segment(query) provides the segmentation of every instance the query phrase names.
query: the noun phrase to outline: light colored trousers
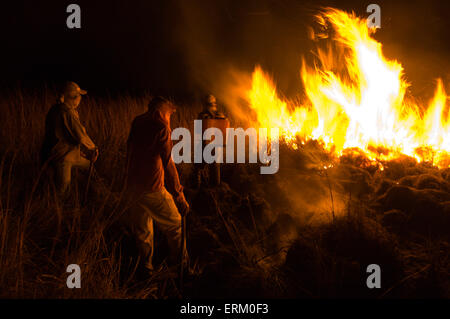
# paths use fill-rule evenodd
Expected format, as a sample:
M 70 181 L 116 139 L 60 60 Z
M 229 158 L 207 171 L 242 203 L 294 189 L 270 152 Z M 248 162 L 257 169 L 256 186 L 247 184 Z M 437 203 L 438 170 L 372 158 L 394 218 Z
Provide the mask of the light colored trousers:
M 133 206 L 130 210 L 127 222 L 129 225 L 131 232 L 135 238 L 141 255 L 141 260 L 147 269 L 153 270 L 152 260 L 154 249 L 154 241 L 153 220 L 167 238 L 169 249 L 169 263 L 174 264 L 179 263 L 179 259 L 182 240 L 181 221 L 181 217 L 171 194 L 163 187 L 160 191 L 144 194 Z M 186 245 L 183 248 L 183 262 L 187 261 Z
M 56 177 L 56 185 L 57 189 L 60 194 L 65 194 L 70 187 L 71 181 L 72 168 L 89 169 L 90 161 L 85 158 L 81 156 L 67 156 L 63 161 L 55 163 Z

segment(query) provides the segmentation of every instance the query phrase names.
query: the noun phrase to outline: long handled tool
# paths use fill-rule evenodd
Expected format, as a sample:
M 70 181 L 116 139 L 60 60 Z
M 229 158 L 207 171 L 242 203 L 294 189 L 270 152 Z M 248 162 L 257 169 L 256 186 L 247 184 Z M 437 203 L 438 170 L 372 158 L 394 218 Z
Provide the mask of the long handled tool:
M 96 156 L 97 150 L 98 149 L 95 149 L 93 154 L 90 159 L 89 171 L 88 178 L 85 191 L 84 198 L 84 202 L 87 203 L 87 198 L 89 190 L 91 180 L 93 172 L 94 166 L 94 157 Z
M 182 238 L 180 254 L 180 264 L 179 281 L 180 279 L 179 285 L 179 289 L 182 296 L 183 290 L 183 284 L 184 264 L 185 251 L 186 241 L 186 215 L 185 213 L 182 217 L 181 224 L 182 234 Z
M 93 171 L 93 162 L 91 159 L 89 169 L 89 173 L 87 182 L 84 197 L 84 202 L 87 203 L 87 198 L 89 190 L 90 183 Z

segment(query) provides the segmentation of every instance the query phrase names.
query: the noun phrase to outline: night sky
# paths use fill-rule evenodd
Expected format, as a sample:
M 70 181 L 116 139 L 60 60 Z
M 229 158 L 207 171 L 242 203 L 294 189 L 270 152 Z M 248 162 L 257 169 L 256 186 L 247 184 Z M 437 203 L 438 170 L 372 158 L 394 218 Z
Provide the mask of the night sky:
M 413 85 L 411 89 L 420 95 L 431 94 L 437 77 L 442 77 L 447 87 L 450 79 L 450 1 L 335 1 L 257 0 L 233 1 L 227 0 L 191 1 L 126 1 L 60 0 L 56 1 L 17 1 L 0 7 L 0 32 L 2 43 L 2 57 L 0 65 L 0 80 L 3 86 L 18 82 L 31 85 L 44 82 L 52 83 L 71 79 L 91 91 L 132 89 L 144 89 L 169 95 L 192 95 L 209 90 L 211 85 L 229 66 L 251 72 L 255 64 L 260 64 L 274 76 L 281 91 L 288 95 L 297 93 L 301 84 L 298 76 L 301 63 L 301 56 L 310 54 L 312 47 L 306 30 L 313 22 L 313 15 L 321 5 L 356 11 L 357 15 L 368 16 L 365 11 L 368 4 L 375 2 L 381 6 L 382 28 L 375 36 L 382 42 L 385 54 L 402 62 L 405 68 L 407 77 Z M 66 6 L 76 2 L 81 8 L 81 29 L 67 29 L 66 24 Z

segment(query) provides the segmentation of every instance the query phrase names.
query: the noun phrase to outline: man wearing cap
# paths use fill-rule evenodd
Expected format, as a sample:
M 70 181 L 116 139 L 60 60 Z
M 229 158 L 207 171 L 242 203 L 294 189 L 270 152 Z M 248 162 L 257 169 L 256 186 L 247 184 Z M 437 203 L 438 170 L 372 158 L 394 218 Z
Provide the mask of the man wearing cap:
M 131 207 L 127 217 L 127 222 L 140 250 L 141 270 L 148 273 L 153 272 L 152 258 L 154 250 L 153 235 L 153 220 L 167 238 L 170 251 L 169 258 L 169 263 L 175 265 L 179 260 L 179 256 L 183 249 L 184 262 L 187 261 L 186 247 L 182 247 L 181 215 L 187 214 L 189 207 L 184 195 L 175 164 L 171 157 L 172 145 L 170 123 L 170 117 L 175 111 L 174 104 L 161 97 L 155 97 L 150 102 L 146 113 L 137 117 L 133 121 L 127 144 L 127 197 L 131 203 Z
M 89 169 L 90 161 L 84 156 L 84 152 L 90 154 L 91 161 L 95 162 L 98 156 L 97 147 L 87 134 L 86 130 L 80 121 L 77 109 L 81 100 L 81 96 L 88 93 L 73 82 L 67 82 L 64 87 L 60 95 L 58 103 L 52 106 L 47 114 L 45 124 L 45 136 L 41 154 L 41 159 L 43 163 L 47 163 L 55 169 L 56 185 L 58 191 L 61 195 L 65 194 L 69 187 L 71 182 L 71 172 L 72 168 L 76 168 Z
M 203 162 L 201 163 L 194 163 L 194 174 L 195 180 L 194 182 L 197 188 L 200 188 L 205 182 L 209 180 L 209 185 L 217 185 L 220 181 L 220 164 L 216 163 L 208 164 Z M 197 119 L 201 120 L 214 119 L 219 119 L 221 120 L 226 119 L 226 116 L 222 113 L 218 111 L 216 97 L 210 94 L 205 96 L 203 103 L 203 110 L 198 114 Z M 203 140 L 202 148 L 203 150 L 205 146 Z
M 204 107 L 203 111 L 199 113 L 198 118 L 199 119 L 224 119 L 226 118 L 224 114 L 218 111 L 216 97 L 210 94 L 205 97 L 204 103 Z

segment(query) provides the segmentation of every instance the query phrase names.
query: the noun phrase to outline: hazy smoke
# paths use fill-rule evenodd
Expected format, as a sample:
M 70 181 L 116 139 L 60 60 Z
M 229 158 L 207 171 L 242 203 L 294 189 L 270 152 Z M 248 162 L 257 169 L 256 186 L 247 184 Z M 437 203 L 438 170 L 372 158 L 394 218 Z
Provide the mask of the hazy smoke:
M 309 31 L 314 22 L 314 16 L 321 7 L 329 6 L 348 11 L 353 11 L 360 16 L 367 16 L 365 4 L 358 1 L 307 1 L 285 0 L 235 1 L 219 0 L 215 1 L 180 1 L 176 6 L 175 21 L 171 21 L 174 39 L 186 68 L 184 72 L 187 87 L 199 100 L 202 94 L 210 92 L 220 97 L 222 104 L 226 104 L 235 111 L 232 105 L 242 102 L 234 95 L 239 95 L 234 88 L 245 86 L 254 67 L 258 64 L 273 77 L 281 94 L 292 98 L 302 93 L 302 85 L 299 74 L 302 56 L 309 58 L 314 44 L 309 37 Z M 398 59 L 405 67 L 406 78 L 412 83 L 411 88 L 413 95 L 427 97 L 433 94 L 436 78 L 442 77 L 448 88 L 450 66 L 447 58 L 450 51 L 450 43 L 445 40 L 450 21 L 441 14 L 446 11 L 441 4 L 422 1 L 416 3 L 379 1 L 382 13 L 382 27 L 374 36 L 383 43 L 383 50 L 389 58 Z

